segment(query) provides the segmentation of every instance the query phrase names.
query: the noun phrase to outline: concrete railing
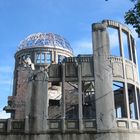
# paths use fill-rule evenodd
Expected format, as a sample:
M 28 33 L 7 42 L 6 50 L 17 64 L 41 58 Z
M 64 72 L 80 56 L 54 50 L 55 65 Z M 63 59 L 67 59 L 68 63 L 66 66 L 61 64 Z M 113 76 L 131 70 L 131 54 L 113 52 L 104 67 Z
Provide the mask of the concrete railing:
M 46 133 L 51 132 L 60 132 L 64 131 L 61 129 L 63 129 L 63 125 L 65 125 L 65 129 L 64 132 L 72 131 L 77 132 L 79 132 L 79 122 L 80 124 L 79 120 L 65 120 L 65 124 L 62 123 L 64 122 L 60 119 L 48 119 L 47 122 L 47 126 L 48 124 L 47 128 L 48 128 L 46 132 Z M 26 120 L 19 120 L 5 119 L 1 119 L 0 122 L 0 133 L 30 133 L 30 131 L 26 132 L 28 131 L 25 130 L 27 126 L 25 125 L 27 125 L 25 121 Z M 88 120 L 83 120 L 83 130 L 81 131 L 96 131 L 96 120 L 94 119 L 86 119 Z M 29 124 L 28 125 L 29 127 Z
M 23 120 L 17 120 L 7 119 L 3 119 L 1 120 L 0 121 L 0 132 L 24 132 L 25 126 L 25 121 Z
M 47 129 L 46 133 L 55 132 L 80 132 L 79 127 L 79 120 L 65 120 L 65 124 L 62 123 L 64 122 L 60 119 L 50 119 L 47 121 L 48 127 L 48 131 Z M 25 133 L 25 125 L 25 121 L 23 120 L 19 120 L 5 119 L 1 119 L 0 122 L 0 133 Z M 118 118 L 116 119 L 117 125 L 116 129 L 133 130 L 140 130 L 140 121 L 138 120 L 129 120 L 126 118 Z M 96 132 L 96 120 L 94 119 L 85 119 L 87 120 L 83 120 L 83 132 Z M 63 125 L 65 125 L 65 131 L 61 130 L 63 129 Z M 30 133 L 31 132 L 26 132 L 26 133 Z
M 122 129 L 127 129 L 140 130 L 140 121 L 138 120 L 131 120 L 133 119 L 130 120 L 126 118 L 119 118 L 121 119 L 118 118 L 116 119 L 117 123 L 117 128 Z

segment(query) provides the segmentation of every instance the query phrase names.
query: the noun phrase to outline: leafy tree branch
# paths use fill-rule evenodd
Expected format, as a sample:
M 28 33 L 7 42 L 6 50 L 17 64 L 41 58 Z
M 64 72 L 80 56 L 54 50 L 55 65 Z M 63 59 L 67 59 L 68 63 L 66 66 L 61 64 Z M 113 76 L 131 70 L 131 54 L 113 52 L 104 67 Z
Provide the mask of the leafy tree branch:
M 135 7 L 131 9 L 127 12 L 126 12 L 124 17 L 125 19 L 125 23 L 128 24 L 132 25 L 137 33 L 138 33 L 138 37 L 140 37 L 140 1 L 138 0 L 136 3 L 136 0 L 130 0 L 135 3 L 134 6 Z

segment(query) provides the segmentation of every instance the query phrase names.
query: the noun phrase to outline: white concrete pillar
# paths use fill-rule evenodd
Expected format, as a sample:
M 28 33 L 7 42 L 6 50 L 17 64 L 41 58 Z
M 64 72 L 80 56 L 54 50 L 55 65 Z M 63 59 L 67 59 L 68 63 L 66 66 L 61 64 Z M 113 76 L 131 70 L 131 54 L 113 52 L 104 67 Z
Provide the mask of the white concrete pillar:
M 30 128 L 29 127 L 29 116 L 26 116 L 25 119 L 25 133 L 29 133 L 30 129 L 29 131 Z
M 11 132 L 11 128 L 12 128 L 11 124 L 12 120 L 10 119 L 8 119 L 7 122 L 7 132 Z
M 47 131 L 48 126 L 47 128 L 48 111 L 48 80 L 47 73 L 44 71 L 40 71 L 36 73 L 35 72 L 35 77 L 33 81 L 31 81 L 33 85 L 32 86 L 32 93 L 31 98 L 30 102 L 31 100 L 31 105 L 30 118 L 31 122 L 30 120 L 30 131 L 35 132 L 42 132 Z
M 62 128 L 63 134 L 65 132 L 66 128 L 65 120 L 66 116 L 66 109 L 65 96 L 65 63 L 63 63 L 62 66 L 62 105 L 61 103 L 62 107 Z
M 79 131 L 82 132 L 83 130 L 83 110 L 82 103 L 83 105 L 82 100 L 82 75 L 81 68 L 81 64 L 78 64 L 78 103 L 79 101 L 78 105 L 79 111 L 78 109 L 79 113 L 78 111 L 79 115 Z
M 95 96 L 96 112 L 97 130 L 100 131 L 108 130 L 112 129 L 116 127 L 115 114 L 114 99 L 112 83 L 112 71 L 111 64 L 109 58 L 109 52 L 110 48 L 109 43 L 109 39 L 108 34 L 106 29 L 106 25 L 98 23 L 92 25 L 93 40 L 93 44 L 94 62 L 94 69 L 95 87 Z

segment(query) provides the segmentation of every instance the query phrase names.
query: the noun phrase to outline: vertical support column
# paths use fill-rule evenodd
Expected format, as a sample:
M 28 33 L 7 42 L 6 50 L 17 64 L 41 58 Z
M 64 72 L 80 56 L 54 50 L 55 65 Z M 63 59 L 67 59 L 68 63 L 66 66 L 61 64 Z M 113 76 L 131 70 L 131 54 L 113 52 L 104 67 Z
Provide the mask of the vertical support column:
M 33 110 L 32 106 L 31 102 L 32 104 L 32 93 L 34 92 L 33 87 L 33 82 L 35 81 L 32 81 L 32 76 L 33 74 L 31 70 L 30 73 L 28 80 L 27 93 L 25 97 L 25 133 L 29 133 L 30 129 L 30 121 L 31 117 L 30 119 Z
M 109 39 L 105 24 L 104 24 L 97 23 L 92 25 L 93 38 L 93 42 L 94 60 L 94 69 L 95 87 L 95 94 L 96 112 L 96 116 L 97 128 L 98 132 L 112 129 L 116 127 L 115 114 L 114 100 L 112 84 L 112 71 L 111 64 L 109 58 Z
M 50 50 L 51 56 L 51 61 L 54 62 L 55 62 L 54 54 L 54 50 L 52 50 L 51 52 Z
M 64 133 L 66 129 L 65 122 L 66 109 L 65 105 L 66 107 L 65 100 L 65 63 L 63 63 L 62 66 L 62 129 L 63 133 Z
M 36 52 L 35 51 L 34 54 L 34 64 L 38 63 L 36 62 L 37 56 Z
M 123 47 L 122 40 L 122 36 L 121 31 L 122 33 L 120 25 L 118 31 L 119 38 L 119 42 L 121 55 L 123 57 L 124 56 Z
M 7 124 L 7 132 L 11 132 L 11 126 L 12 128 L 11 123 L 11 119 L 8 119 Z
M 137 94 L 138 95 L 137 91 L 137 87 L 136 86 L 134 87 L 135 89 L 134 88 L 135 92 L 134 95 L 135 93 L 135 99 L 136 107 L 137 115 L 136 113 L 137 117 L 138 121 L 140 118 L 139 112 L 140 114 L 139 109 L 138 98 Z
M 43 52 L 44 54 L 44 61 L 45 65 L 47 62 L 46 58 L 47 60 L 47 52 Z
M 82 79 L 81 68 L 81 64 L 78 64 L 78 105 L 79 111 L 78 109 L 79 113 L 78 111 L 79 115 L 79 131 L 82 132 L 83 128 L 83 110 L 82 103 L 83 105 L 82 100 Z
M 58 57 L 57 50 L 55 50 L 54 53 L 54 59 L 55 63 L 58 63 Z
M 25 133 L 29 133 L 29 116 L 25 116 Z
M 134 55 L 132 49 L 133 46 L 132 45 L 131 35 L 129 31 L 128 35 L 128 39 L 130 50 L 131 58 L 132 62 L 134 62 L 134 58 L 133 55 L 135 56 L 135 53 Z M 137 90 L 136 86 L 134 87 L 135 89 L 134 88 L 135 92 L 134 95 L 135 93 L 135 99 L 136 107 L 137 115 L 136 113 L 138 121 L 139 119 L 139 107 L 138 103 Z M 135 69 L 134 68 L 134 63 L 133 66 L 133 73 Z M 133 74 L 133 79 L 134 77 L 134 72 Z M 136 59 L 135 58 L 135 60 L 136 60 Z M 135 80 L 135 79 L 134 78 L 134 80 Z
M 42 62 L 42 49 L 40 52 L 40 65 Z
M 31 81 L 32 85 L 31 86 L 31 101 L 30 99 L 31 105 L 30 104 L 31 108 L 29 111 L 30 121 L 30 128 L 31 132 L 46 132 L 48 127 L 47 128 L 48 111 L 48 76 L 46 71 L 39 71 L 35 73 L 34 73 L 33 77 L 34 75 L 33 81 Z

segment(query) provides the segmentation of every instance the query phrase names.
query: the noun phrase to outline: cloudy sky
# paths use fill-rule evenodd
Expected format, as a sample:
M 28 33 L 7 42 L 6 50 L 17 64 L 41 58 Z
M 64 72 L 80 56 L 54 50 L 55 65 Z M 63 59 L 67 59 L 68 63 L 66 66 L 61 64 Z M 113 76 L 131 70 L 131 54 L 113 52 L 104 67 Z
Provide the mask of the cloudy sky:
M 80 53 L 92 53 L 91 38 L 91 24 L 96 22 L 100 22 L 104 19 L 109 19 L 118 21 L 124 23 L 124 19 L 123 17 L 125 12 L 132 7 L 133 7 L 133 3 L 128 0 L 108 0 L 108 3 L 104 0 L 0 0 L 0 46 L 1 50 L 0 51 L 0 118 L 7 116 L 2 112 L 2 108 L 7 104 L 7 97 L 12 94 L 12 84 L 14 65 L 14 55 L 17 50 L 17 47 L 20 41 L 27 37 L 29 35 L 33 33 L 42 32 L 49 32 L 56 33 L 65 37 L 70 43 L 76 55 Z M 139 43 L 138 38 L 136 43 Z M 138 46 L 138 53 L 140 50 Z M 133 35 L 137 37 L 135 33 Z M 112 38 L 114 37 L 112 34 Z

